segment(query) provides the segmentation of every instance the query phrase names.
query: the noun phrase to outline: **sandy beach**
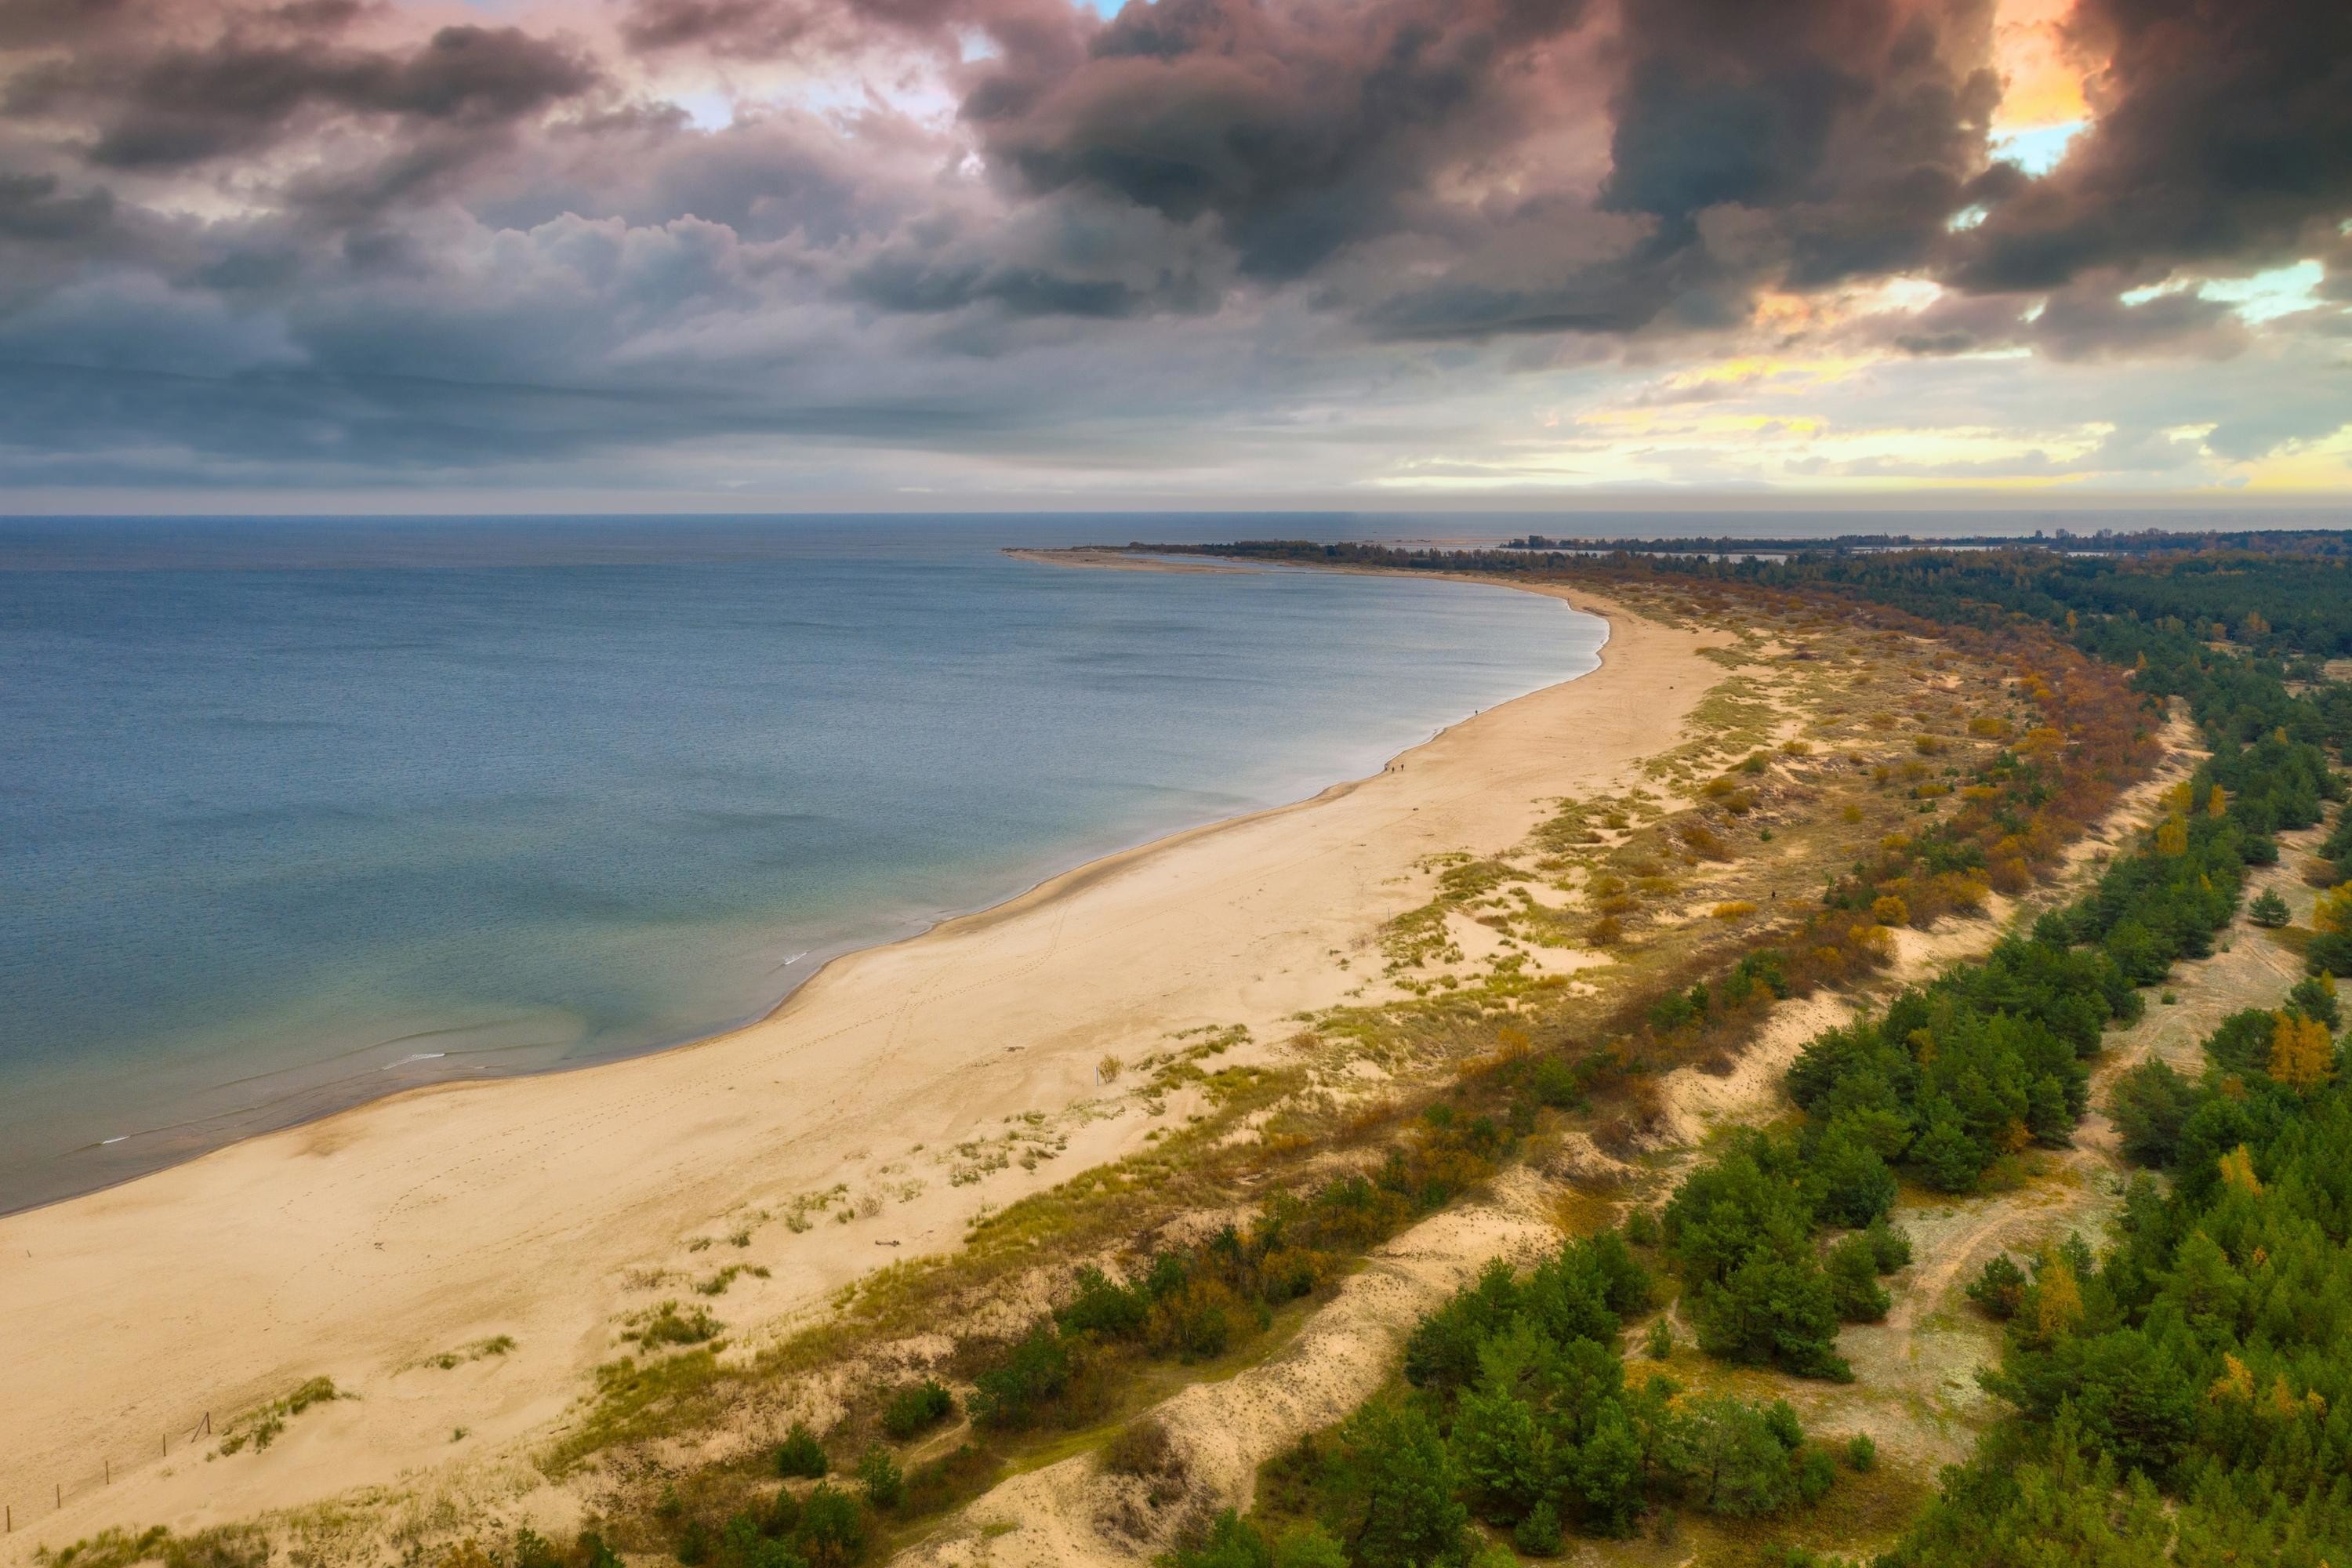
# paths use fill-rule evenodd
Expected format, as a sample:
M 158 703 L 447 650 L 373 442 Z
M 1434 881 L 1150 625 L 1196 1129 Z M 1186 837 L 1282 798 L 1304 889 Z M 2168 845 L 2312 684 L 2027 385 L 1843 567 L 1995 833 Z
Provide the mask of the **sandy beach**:
M 615 1351 L 623 1314 L 687 1288 L 727 1263 L 756 1268 L 710 1305 L 742 1339 L 891 1258 L 952 1247 L 971 1215 L 1139 1146 L 1152 1125 L 1138 1113 L 1091 1114 L 1103 1056 L 1141 1054 L 1179 1030 L 1245 1025 L 1262 1045 L 1281 1040 L 1294 1014 L 1335 1003 L 1364 976 L 1341 966 L 1426 885 L 1414 863 L 1435 850 L 1492 853 L 1519 840 L 1553 798 L 1619 781 L 1629 763 L 1669 745 L 1717 670 L 1698 651 L 1717 638 L 1654 624 L 1579 592 L 1561 595 L 1612 622 L 1600 669 L 1484 712 L 1399 757 L 1380 773 L 1297 805 L 1192 831 L 1080 868 L 998 908 L 834 963 L 762 1023 L 689 1047 L 544 1078 L 420 1090 L 243 1143 L 105 1192 L 0 1220 L 0 1342 L 10 1346 L 10 1418 L 0 1430 L 0 1496 L 14 1510 L 5 1562 L 114 1524 L 192 1527 L 536 1448 Z M 306 1415 L 265 1453 L 186 1463 L 181 1447 L 209 1411 L 216 1424 L 322 1373 L 358 1396 Z M 1030 1118 L 1057 1131 L 1055 1158 L 958 1179 L 947 1152 Z M 500 1334 L 516 1348 L 444 1369 L 427 1360 Z M 783 1223 L 797 1200 L 814 1226 Z
M 1098 570 L 1192 574 L 1228 574 L 1261 570 L 1265 567 L 1209 560 L 1186 561 L 1135 555 L 1112 547 L 1070 547 L 1055 549 L 1005 549 L 1005 556 L 1039 564 Z

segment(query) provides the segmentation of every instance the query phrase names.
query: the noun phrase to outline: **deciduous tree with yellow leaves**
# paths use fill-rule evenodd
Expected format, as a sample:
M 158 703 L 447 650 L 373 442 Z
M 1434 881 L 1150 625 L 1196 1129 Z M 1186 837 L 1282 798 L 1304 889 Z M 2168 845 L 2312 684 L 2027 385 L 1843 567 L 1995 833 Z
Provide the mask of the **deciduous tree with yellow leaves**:
M 2274 1015 L 2274 1027 L 2267 1071 L 2273 1080 L 2305 1092 L 2327 1081 L 2333 1072 L 2333 1042 L 2324 1023 L 2283 1010 Z

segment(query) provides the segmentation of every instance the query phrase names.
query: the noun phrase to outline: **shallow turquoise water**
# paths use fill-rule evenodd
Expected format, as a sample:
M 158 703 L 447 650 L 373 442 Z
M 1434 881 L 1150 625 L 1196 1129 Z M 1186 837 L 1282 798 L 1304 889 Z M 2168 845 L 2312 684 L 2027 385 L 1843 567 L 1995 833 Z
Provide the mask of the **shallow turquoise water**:
M 1008 560 L 999 545 L 1249 534 L 1245 521 L 1000 519 L 743 521 L 0 523 L 0 1196 L 5 1209 L 102 1184 L 236 1136 L 419 1081 L 542 1069 L 674 1044 L 760 1015 L 827 956 L 990 903 L 1097 854 L 1356 777 L 1471 711 L 1593 668 L 1602 626 L 1544 598 L 1462 584 L 1288 572 L 1202 575 L 1076 571 Z

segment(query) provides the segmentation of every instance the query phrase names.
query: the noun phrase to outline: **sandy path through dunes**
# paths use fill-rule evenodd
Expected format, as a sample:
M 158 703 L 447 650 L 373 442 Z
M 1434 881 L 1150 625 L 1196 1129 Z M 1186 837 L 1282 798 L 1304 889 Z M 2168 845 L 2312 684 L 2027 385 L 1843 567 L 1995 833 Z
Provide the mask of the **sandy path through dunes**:
M 901 1568 L 1134 1568 L 1164 1550 L 1179 1523 L 1200 1509 L 1250 1508 L 1260 1467 L 1308 1434 L 1339 1421 L 1396 1375 L 1404 1342 L 1416 1321 L 1496 1258 L 1524 1268 L 1559 1244 L 1558 1200 L 1577 1191 L 1564 1169 L 1617 1163 L 1583 1141 L 1583 1151 L 1551 1162 L 1548 1171 L 1509 1167 L 1485 1192 L 1419 1223 L 1379 1247 L 1276 1354 L 1228 1378 L 1191 1384 L 1153 1409 L 1184 1461 L 1184 1494 L 1155 1510 L 1141 1483 L 1104 1473 L 1094 1448 L 1008 1479 L 892 1559 Z M 1905 1200 L 1895 1217 L 1921 1230 L 1919 1261 L 1896 1277 L 1895 1309 L 1884 1325 L 1847 1325 L 1839 1342 L 1863 1375 L 1843 1386 L 1734 1368 L 1697 1357 L 1689 1321 L 1669 1309 L 1682 1348 L 1665 1370 L 1690 1387 L 1791 1400 L 1816 1433 L 1871 1432 L 1882 1447 L 1914 1462 L 1953 1463 L 1967 1458 L 1977 1425 L 1960 1417 L 1985 1405 L 1971 1373 L 1998 1351 L 1974 1318 L 1922 1326 L 1920 1310 L 1948 1307 L 1965 1257 L 1971 1274 L 2001 1236 L 2046 1235 L 2053 1222 L 2112 1199 L 2078 1183 L 1950 1203 Z M 1658 1080 L 1674 1146 L 1623 1191 L 1651 1205 L 1671 1190 L 1717 1127 L 1759 1124 L 1789 1111 L 1784 1073 L 1808 1042 L 1899 987 L 1926 981 L 1954 962 L 1981 957 L 2023 913 L 1999 899 L 1989 919 L 1941 921 L 1934 932 L 1903 931 L 1898 963 L 1864 992 L 1820 993 L 1779 1005 L 1727 1076 L 1685 1065 Z M 2201 758 L 2193 727 L 2177 714 L 2167 732 L 2169 754 L 2151 776 L 2127 792 L 2068 856 L 2065 873 L 2032 898 L 2034 907 L 2056 907 L 2079 894 L 2103 868 L 2091 851 L 2134 826 Z M 2284 990 L 2275 942 L 2265 950 L 2180 966 L 2179 987 L 2209 986 L 2229 968 L 2266 970 Z M 2081 1145 L 2053 1163 L 2107 1169 L 2104 1117 L 2093 1111 Z M 2100 1063 L 2100 1085 L 2147 1049 L 2146 1020 Z M 2286 838 L 2306 850 L 2326 830 Z M 2256 879 L 2281 886 L 2284 865 Z M 1647 1362 L 1629 1362 L 1628 1379 L 1638 1381 Z
M 1380 774 L 1297 805 L 1179 836 L 1084 868 L 995 910 L 834 963 L 763 1023 L 695 1047 L 559 1076 L 418 1091 L 235 1146 L 107 1192 L 0 1220 L 0 1342 L 8 1345 L 9 1418 L 0 1425 L 0 1491 L 17 1524 L 0 1561 L 114 1523 L 194 1525 L 305 1501 L 541 1436 L 616 1347 L 613 1320 L 654 1298 L 624 1277 L 647 1266 L 704 1273 L 730 1261 L 772 1268 L 711 1304 L 739 1328 L 777 1317 L 889 1258 L 952 1245 L 968 1215 L 1139 1145 L 1147 1123 L 1137 1114 L 1078 1127 L 1057 1163 L 954 1186 L 936 1161 L 942 1147 L 1091 1096 L 1101 1054 L 1148 1050 L 1175 1028 L 1240 1023 L 1272 1039 L 1297 1010 L 1328 1005 L 1364 978 L 1336 960 L 1424 894 L 1413 862 L 1432 850 L 1499 851 L 1525 835 L 1552 796 L 1622 784 L 1628 763 L 1673 743 L 1690 708 L 1721 671 L 1697 654 L 1717 637 L 1668 628 L 1604 605 L 1613 626 L 1600 671 L 1489 710 L 1399 758 Z M 205 1463 L 176 1460 L 179 1439 L 206 1409 L 218 1420 L 324 1373 L 362 1397 L 301 1416 L 272 1449 Z M 877 1215 L 796 1235 L 779 1223 L 689 1257 L 689 1237 L 726 1237 L 743 1211 L 845 1182 L 860 1190 L 925 1181 Z M 514 1336 L 514 1353 L 438 1371 L 415 1363 L 494 1333 Z
M 1504 1173 L 1486 1194 L 1423 1220 L 1376 1249 L 1279 1354 L 1229 1379 L 1190 1385 L 1155 1408 L 1185 1464 L 1188 1500 L 1247 1508 L 1253 1500 L 1258 1467 L 1297 1438 L 1344 1418 L 1394 1375 L 1410 1328 L 1496 1258 L 1528 1268 L 1559 1246 L 1559 1232 L 1549 1211 L 1555 1189 L 1522 1166 Z M 1160 1552 L 1183 1507 L 1166 1512 L 1120 1502 L 1140 1500 L 1141 1486 L 1103 1473 L 1091 1451 L 1019 1476 L 1001 1485 L 892 1562 L 905 1568 L 1132 1568 Z M 991 1537 L 984 1527 L 1007 1522 L 1019 1528 Z

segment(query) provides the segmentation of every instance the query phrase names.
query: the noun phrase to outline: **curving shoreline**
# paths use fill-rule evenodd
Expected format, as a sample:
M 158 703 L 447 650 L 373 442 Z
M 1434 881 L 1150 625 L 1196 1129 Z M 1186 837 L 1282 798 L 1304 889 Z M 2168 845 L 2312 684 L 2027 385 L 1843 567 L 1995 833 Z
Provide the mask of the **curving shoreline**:
M 970 1215 L 1139 1146 L 1148 1128 L 1133 1116 L 1075 1122 L 1061 1162 L 959 1186 L 921 1156 L 1033 1110 L 1058 1114 L 1092 1095 L 1091 1067 L 1104 1051 L 1139 1052 L 1174 1029 L 1244 1022 L 1270 1043 L 1292 1013 L 1332 1003 L 1357 981 L 1335 962 L 1416 898 L 1412 864 L 1427 851 L 1515 841 L 1549 797 L 1595 784 L 1670 742 L 1715 671 L 1696 655 L 1706 636 L 1657 626 L 1580 594 L 1554 594 L 1612 622 L 1599 668 L 1461 721 L 1373 773 L 1295 804 L 1189 830 L 1076 868 L 992 908 L 829 963 L 761 1022 L 691 1046 L 559 1074 L 416 1089 L 247 1141 L 106 1191 L 0 1219 L 1 1331 L 22 1353 L 15 1420 L 0 1441 L 0 1495 L 29 1500 L 67 1486 L 64 1511 L 19 1510 L 15 1550 L 117 1522 L 196 1524 L 310 1499 L 543 1434 L 610 1351 L 610 1320 L 643 1301 L 627 1271 L 757 1260 L 774 1274 L 719 1303 L 731 1321 L 768 1319 L 814 1300 L 888 1257 L 951 1246 Z M 156 1435 L 206 1410 L 233 1411 L 322 1372 L 367 1396 L 311 1416 L 268 1456 L 163 1475 Z M 896 1163 L 927 1187 L 873 1218 L 795 1235 L 763 1227 L 746 1250 L 687 1257 L 693 1232 Z M 520 1348 L 490 1367 L 426 1374 L 403 1369 L 455 1343 L 512 1333 Z M 73 1489 L 104 1458 L 117 1467 L 111 1487 Z M 447 1435 L 461 1424 L 475 1435 L 460 1456 Z
M 50 795 L 18 801 L 6 929 L 16 1001 L 0 1111 L 0 1215 L 63 1200 L 410 1087 L 566 1069 L 670 1048 L 758 1022 L 828 956 L 899 940 L 1166 833 L 1292 801 L 1381 764 L 1463 715 L 1591 668 L 1601 627 L 1506 591 L 1258 572 L 1230 580 L 1045 570 L 963 540 L 926 556 L 921 534 L 864 560 L 838 548 L 808 554 L 857 612 L 829 619 L 789 571 L 722 587 L 684 576 L 628 624 L 660 644 L 595 635 L 573 647 L 575 612 L 630 598 L 625 585 L 518 577 L 510 627 L 467 616 L 465 583 L 400 598 L 392 623 L 424 626 L 380 678 L 394 696 L 381 721 L 355 701 L 330 743 L 276 752 L 257 716 L 273 700 L 299 720 L 335 687 L 298 673 L 266 689 L 219 669 L 156 674 L 151 692 L 185 690 L 185 723 L 131 724 L 88 759 L 98 827 L 45 847 Z M 509 643 L 520 668 L 555 648 L 581 655 L 553 689 L 520 684 L 482 656 Z M 187 805 L 154 756 L 203 747 L 216 764 Z M 78 774 L 62 700 L 37 710 L 29 733 L 59 745 L 54 781 Z M 289 670 L 346 670 L 331 638 L 294 644 Z M 614 699 L 707 668 L 676 704 Z M 382 785 L 343 776 L 361 753 L 400 760 Z M 447 648 L 460 661 L 445 694 L 419 688 Z M 37 890 L 64 866 L 87 867 L 53 901 Z M 69 693 L 75 679 L 54 669 L 36 686 Z M 141 605 L 178 591 L 142 580 Z

